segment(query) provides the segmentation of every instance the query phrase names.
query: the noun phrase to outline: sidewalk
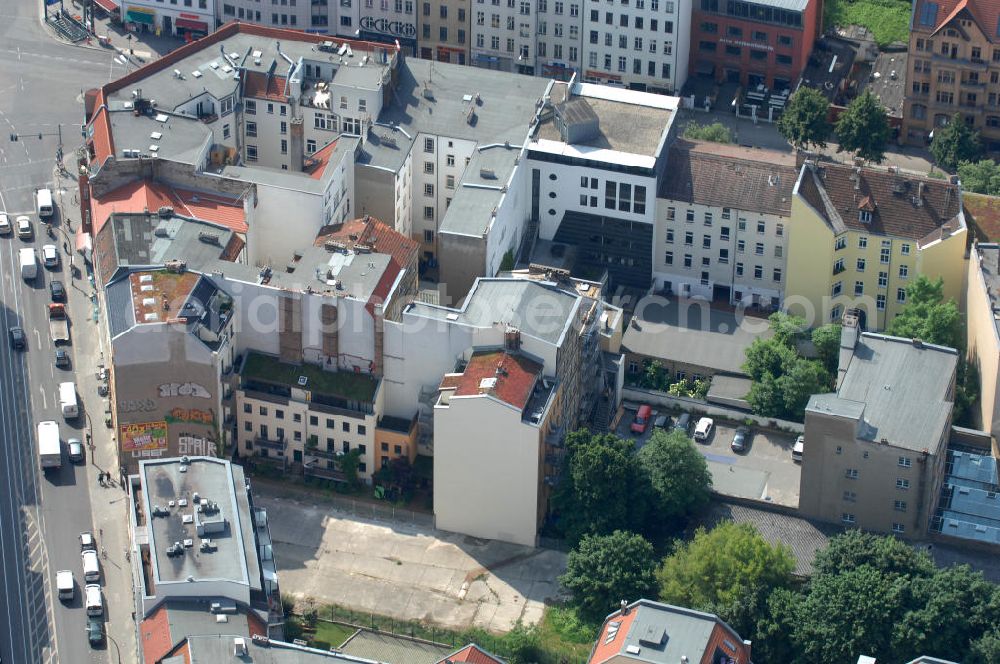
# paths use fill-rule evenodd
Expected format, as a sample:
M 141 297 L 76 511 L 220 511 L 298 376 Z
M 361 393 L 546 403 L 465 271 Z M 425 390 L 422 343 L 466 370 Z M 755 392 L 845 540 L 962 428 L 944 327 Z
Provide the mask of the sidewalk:
M 94 291 L 83 267 L 82 257 L 74 251 L 66 262 L 81 269 L 81 276 L 73 279 L 71 270 L 67 270 L 67 290 L 72 329 L 72 339 L 77 388 L 85 415 L 85 422 L 91 433 L 91 444 L 88 448 L 85 481 L 90 493 L 93 527 L 102 556 L 104 594 L 109 610 L 109 620 L 104 624 L 108 637 L 109 660 L 113 662 L 138 662 L 134 613 L 133 581 L 130 562 L 125 558 L 128 547 L 128 496 L 119 483 L 117 452 L 112 430 L 105 426 L 104 413 L 109 399 L 98 395 L 97 365 L 104 363 L 103 331 L 99 322 L 94 320 L 94 305 L 89 297 Z M 79 208 L 73 204 L 75 189 L 72 182 L 57 176 L 55 184 L 62 218 L 57 230 L 71 249 L 75 247 L 75 231 L 79 222 Z M 102 486 L 97 482 L 100 471 L 111 472 L 114 485 Z
M 149 33 L 132 33 L 130 40 L 128 31 L 120 24 L 113 23 L 105 13 L 99 9 L 94 13 L 101 15 L 95 17 L 93 32 L 95 36 L 110 37 L 110 45 L 120 52 L 130 53 L 134 65 L 141 66 L 166 54 L 184 44 L 184 40 L 171 36 L 159 36 Z M 64 2 L 66 9 L 69 13 L 82 19 L 82 4 L 77 0 Z M 108 50 L 98 44 L 96 39 L 74 44 L 80 47 L 101 50 Z M 46 23 L 46 29 L 53 39 L 63 41 L 53 28 Z

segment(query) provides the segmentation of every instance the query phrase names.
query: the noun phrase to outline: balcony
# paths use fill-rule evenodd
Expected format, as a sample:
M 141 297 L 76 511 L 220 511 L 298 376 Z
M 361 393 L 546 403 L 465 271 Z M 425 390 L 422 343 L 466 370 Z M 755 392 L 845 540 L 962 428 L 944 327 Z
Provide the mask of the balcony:
M 281 440 L 274 440 L 258 436 L 254 438 L 254 444 L 255 448 L 262 448 L 270 450 L 285 452 L 287 446 L 287 441 L 283 439 Z
M 336 459 L 340 454 L 334 450 L 329 450 L 318 447 L 312 448 L 307 445 L 304 455 L 329 460 Z
M 308 463 L 303 466 L 303 474 L 306 476 L 319 478 L 336 482 L 347 482 L 346 477 L 343 472 L 336 470 L 320 466 L 316 463 Z

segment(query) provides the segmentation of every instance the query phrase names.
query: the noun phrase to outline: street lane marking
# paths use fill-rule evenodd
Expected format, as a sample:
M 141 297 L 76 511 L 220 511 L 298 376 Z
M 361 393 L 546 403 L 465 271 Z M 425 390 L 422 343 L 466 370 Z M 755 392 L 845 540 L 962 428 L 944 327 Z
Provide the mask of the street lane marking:
M 42 398 L 43 405 L 43 409 L 47 409 L 47 400 L 46 400 L 44 388 L 41 386 L 39 386 L 39 390 L 41 394 Z

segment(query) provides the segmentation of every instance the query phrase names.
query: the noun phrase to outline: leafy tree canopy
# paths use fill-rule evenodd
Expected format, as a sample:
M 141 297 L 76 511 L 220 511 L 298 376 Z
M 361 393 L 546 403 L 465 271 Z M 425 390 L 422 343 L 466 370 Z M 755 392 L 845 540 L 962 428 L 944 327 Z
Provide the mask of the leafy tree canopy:
M 834 323 L 829 323 L 813 330 L 811 336 L 811 340 L 823 365 L 829 372 L 833 373 L 837 371 L 839 360 L 839 355 L 841 335 L 841 325 Z
M 692 140 L 700 140 L 721 143 L 733 143 L 734 139 L 731 130 L 724 125 L 718 122 L 705 125 L 701 125 L 696 122 L 692 121 L 685 125 L 683 132 L 683 137 Z
M 868 89 L 853 100 L 838 119 L 835 129 L 839 144 L 838 151 L 847 151 L 868 162 L 881 163 L 884 159 L 885 150 L 889 142 L 891 133 L 886 112 L 878 98 Z
M 953 300 L 945 302 L 943 294 L 943 280 L 939 278 L 933 282 L 925 276 L 920 276 L 906 289 L 906 303 L 887 328 L 888 334 L 909 338 L 919 338 L 928 343 L 943 345 L 958 349 L 964 348 L 964 333 L 962 316 Z
M 958 164 L 958 174 L 964 190 L 976 193 L 996 196 L 1000 194 L 1000 164 L 991 159 L 984 159 L 977 161 L 968 161 Z
M 559 578 L 564 587 L 572 593 L 574 603 L 583 617 L 592 620 L 600 620 L 620 605 L 622 598 L 630 602 L 640 598 L 654 596 L 656 584 L 655 570 L 657 562 L 652 545 L 640 535 L 619 530 L 607 535 L 587 535 L 568 555 L 566 573 Z
M 956 113 L 948 124 L 935 128 L 930 150 L 938 166 L 949 171 L 954 171 L 961 162 L 967 162 L 977 160 L 982 154 L 982 148 L 979 137 L 979 133 L 965 122 L 960 114 Z
M 708 504 L 712 482 L 705 458 L 695 447 L 693 442 L 682 432 L 656 430 L 638 454 L 639 465 L 648 478 L 651 494 L 651 514 L 656 521 L 649 530 L 659 530 L 663 527 L 669 528 L 681 526 L 685 520 Z
M 810 146 L 824 148 L 830 131 L 830 126 L 827 121 L 829 102 L 821 92 L 813 88 L 802 85 L 790 98 L 777 124 L 777 129 L 790 144 L 797 149 L 806 149 Z

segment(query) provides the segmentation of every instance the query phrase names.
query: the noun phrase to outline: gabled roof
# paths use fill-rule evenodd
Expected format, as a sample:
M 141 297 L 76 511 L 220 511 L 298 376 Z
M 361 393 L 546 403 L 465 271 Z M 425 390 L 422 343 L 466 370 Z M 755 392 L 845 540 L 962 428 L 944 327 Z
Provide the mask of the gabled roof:
M 727 207 L 766 214 L 789 216 L 791 207 L 791 196 L 797 173 L 794 156 L 788 153 L 771 150 L 752 149 L 715 143 L 677 140 L 668 152 L 666 172 L 658 197 L 673 200 L 716 207 Z
M 856 169 L 842 164 L 816 164 L 809 162 L 803 164 L 796 192 L 828 223 L 835 235 L 852 230 L 921 241 L 934 239 L 964 229 L 964 217 L 961 213 L 961 193 L 958 186 L 945 181 L 867 168 Z M 861 221 L 861 211 L 870 214 L 870 221 Z
M 329 162 L 331 156 L 336 148 L 338 140 L 333 141 L 314 153 L 308 158 L 308 162 L 304 170 L 313 179 L 321 179 Z
M 445 664 L 465 662 L 472 664 L 505 664 L 504 660 L 498 658 L 474 644 L 470 644 L 466 646 L 440 660 L 437 664 Z
M 911 30 L 922 33 L 935 34 L 956 19 L 964 12 L 978 24 L 979 28 L 992 43 L 1000 42 L 998 31 L 1000 19 L 1000 0 L 916 0 L 913 6 L 913 12 L 911 20 Z M 925 25 L 921 19 L 926 15 L 932 19 L 932 25 Z M 936 13 L 930 5 L 937 4 Z
M 98 233 L 112 213 L 130 213 L 155 212 L 162 207 L 172 207 L 176 214 L 219 225 L 238 233 L 247 233 L 248 227 L 242 201 L 225 197 L 215 193 L 207 193 L 174 188 L 165 183 L 149 180 L 134 180 L 100 197 L 91 199 L 91 214 L 94 236 Z
M 243 96 L 246 98 L 253 98 L 270 99 L 283 102 L 287 101 L 284 91 L 287 79 L 283 76 L 273 75 L 268 75 L 264 73 L 251 71 L 246 71 L 244 77 L 244 87 Z

